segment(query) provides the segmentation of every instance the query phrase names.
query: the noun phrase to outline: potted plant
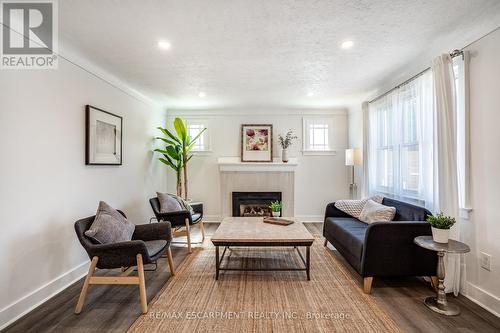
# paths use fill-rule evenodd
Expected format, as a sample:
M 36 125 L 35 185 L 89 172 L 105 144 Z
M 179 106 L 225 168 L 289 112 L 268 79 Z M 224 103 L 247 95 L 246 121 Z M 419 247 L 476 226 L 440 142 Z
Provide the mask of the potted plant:
M 185 200 L 188 200 L 188 190 L 187 163 L 194 156 L 190 153 L 196 141 L 206 129 L 206 127 L 193 138 L 188 133 L 188 128 L 186 122 L 177 117 L 173 123 L 175 131 L 177 135 L 175 135 L 166 128 L 157 127 L 164 135 L 164 137 L 157 137 L 156 139 L 161 140 L 167 144 L 166 149 L 155 149 L 155 151 L 162 154 L 164 158 L 159 158 L 160 161 L 174 169 L 177 174 L 177 195 L 182 197 L 182 191 Z M 182 177 L 183 175 L 184 187 L 183 192 L 182 190 Z
M 278 135 L 278 139 L 279 143 L 282 148 L 282 162 L 287 163 L 289 159 L 288 158 L 288 149 L 292 144 L 294 139 L 297 139 L 297 136 L 294 136 L 292 130 L 289 130 L 283 138 L 282 134 Z
M 280 217 L 281 214 L 282 204 L 280 201 L 273 201 L 275 202 L 271 202 L 271 205 L 269 206 L 271 209 L 273 218 L 274 217 Z
M 427 217 L 427 221 L 431 224 L 431 228 L 434 241 L 438 243 L 448 243 L 449 239 L 449 235 L 450 229 L 456 222 L 455 218 L 448 216 L 444 215 L 442 212 L 437 215 L 431 215 Z

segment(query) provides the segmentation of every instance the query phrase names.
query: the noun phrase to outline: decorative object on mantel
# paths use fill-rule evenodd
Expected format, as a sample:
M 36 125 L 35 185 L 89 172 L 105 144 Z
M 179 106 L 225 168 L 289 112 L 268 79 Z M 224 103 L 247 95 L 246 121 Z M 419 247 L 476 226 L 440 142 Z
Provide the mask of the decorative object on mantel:
M 445 244 L 449 242 L 449 237 L 450 229 L 456 222 L 455 218 L 448 216 L 444 215 L 442 212 L 437 215 L 431 215 L 427 217 L 427 221 L 431 224 L 432 235 L 435 242 Z
M 294 221 L 288 219 L 276 217 L 266 217 L 262 219 L 264 223 L 274 224 L 278 225 L 287 226 L 294 223 Z
M 271 208 L 273 218 L 274 217 L 280 217 L 281 214 L 282 204 L 280 201 L 273 201 L 269 207 Z
M 289 130 L 284 137 L 280 134 L 279 133 L 278 139 L 279 143 L 282 148 L 282 162 L 286 163 L 289 161 L 288 156 L 288 148 L 292 145 L 293 141 L 293 140 L 297 139 L 297 136 L 293 135 L 293 131 Z
M 241 124 L 241 162 L 272 162 L 272 125 L 268 124 Z
M 87 104 L 85 109 L 86 115 L 86 144 L 85 165 L 122 165 L 122 125 L 123 121 L 122 117 Z
M 363 165 L 362 164 L 362 153 L 360 148 L 353 148 L 351 149 L 346 149 L 345 154 L 345 165 L 347 166 L 351 166 L 352 170 L 352 175 L 351 182 L 349 186 L 350 194 L 351 199 L 355 199 L 357 196 L 357 185 L 355 182 L 354 171 L 355 173 L 355 166 Z
M 202 130 L 192 139 L 188 133 L 187 123 L 180 118 L 176 117 L 173 124 L 177 135 L 174 135 L 168 128 L 157 127 L 164 135 L 164 137 L 156 137 L 157 140 L 161 140 L 167 144 L 165 149 L 155 149 L 154 151 L 164 155 L 158 159 L 163 163 L 169 166 L 176 171 L 177 178 L 176 187 L 178 196 L 183 196 L 185 200 L 188 200 L 188 187 L 187 164 L 192 157 L 190 153 L 196 141 L 206 129 L 206 127 Z M 182 188 L 182 178 L 184 183 Z

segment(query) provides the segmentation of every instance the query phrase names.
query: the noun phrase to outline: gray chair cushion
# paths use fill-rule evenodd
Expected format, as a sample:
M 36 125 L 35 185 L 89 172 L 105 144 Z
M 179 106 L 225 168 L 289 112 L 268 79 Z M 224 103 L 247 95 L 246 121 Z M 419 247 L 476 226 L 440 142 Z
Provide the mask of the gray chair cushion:
M 330 234 L 335 236 L 337 242 L 341 244 L 343 248 L 349 252 L 354 258 L 361 259 L 362 255 L 365 236 L 368 225 L 353 218 L 340 218 L 328 217 L 325 222 L 325 230 Z
M 130 241 L 135 229 L 135 225 L 127 220 L 125 217 L 116 210 L 104 202 L 100 201 L 96 216 L 92 224 L 89 229 L 84 234 L 95 242 L 102 244 L 109 244 Z
M 170 194 L 157 192 L 157 196 L 160 204 L 160 213 L 168 213 L 175 212 L 183 210 L 178 200 L 172 196 Z
M 153 257 L 158 254 L 158 253 L 164 249 L 168 242 L 169 241 L 163 240 L 153 240 L 149 241 L 145 241 L 146 248 L 148 253 L 149 257 Z
M 192 222 L 195 223 L 199 222 L 201 219 L 201 214 L 197 213 L 193 214 L 192 215 Z

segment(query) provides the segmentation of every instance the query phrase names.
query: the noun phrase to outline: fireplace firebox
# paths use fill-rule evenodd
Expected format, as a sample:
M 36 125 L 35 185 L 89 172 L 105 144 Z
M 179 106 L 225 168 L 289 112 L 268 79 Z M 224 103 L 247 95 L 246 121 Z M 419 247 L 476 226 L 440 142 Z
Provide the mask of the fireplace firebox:
M 268 206 L 274 201 L 282 201 L 282 192 L 232 192 L 232 215 L 236 217 L 241 216 L 271 216 L 271 210 Z

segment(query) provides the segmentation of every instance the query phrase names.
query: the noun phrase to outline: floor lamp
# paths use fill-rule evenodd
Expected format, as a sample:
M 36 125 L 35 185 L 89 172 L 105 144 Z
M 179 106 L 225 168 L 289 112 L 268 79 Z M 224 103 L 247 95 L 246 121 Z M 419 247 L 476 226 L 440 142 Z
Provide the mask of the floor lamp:
M 361 165 L 362 163 L 362 158 L 361 149 L 357 148 L 352 148 L 350 149 L 346 149 L 345 154 L 345 162 L 346 166 L 350 166 L 352 170 L 352 175 L 351 182 L 349 186 L 350 196 L 351 199 L 357 198 L 357 185 L 355 182 L 355 166 Z

